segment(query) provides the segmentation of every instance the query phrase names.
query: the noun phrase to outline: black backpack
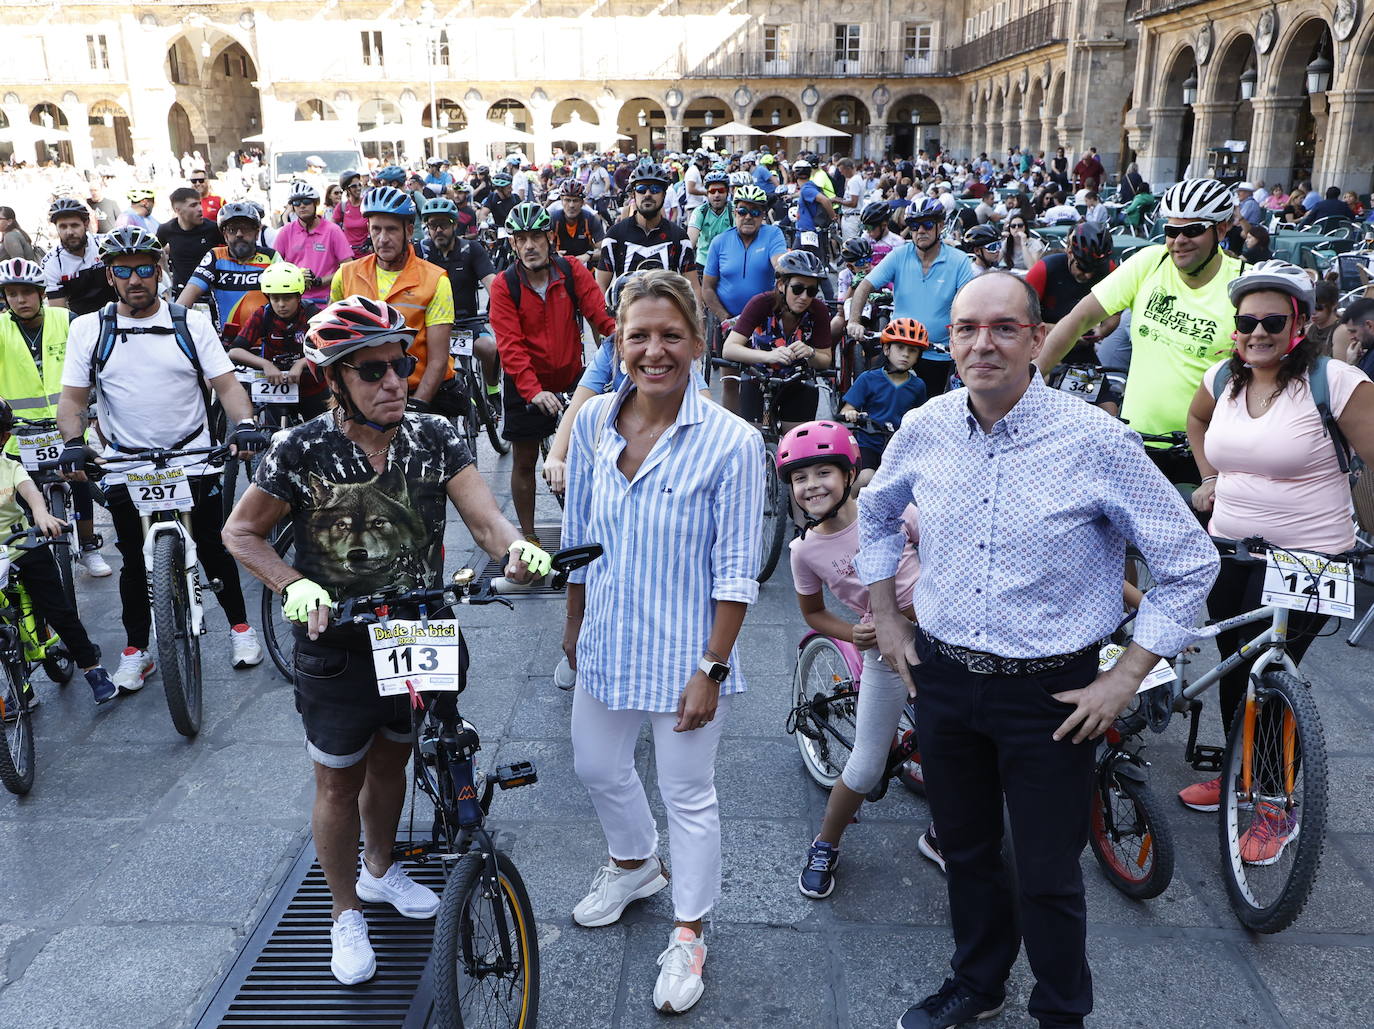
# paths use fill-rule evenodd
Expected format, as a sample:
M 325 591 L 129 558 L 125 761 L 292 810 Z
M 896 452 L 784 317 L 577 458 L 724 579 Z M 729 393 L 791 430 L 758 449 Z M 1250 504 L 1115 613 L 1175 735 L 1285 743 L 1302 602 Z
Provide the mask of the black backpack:
M 550 259 L 553 265 L 562 275 L 564 285 L 573 308 L 574 317 L 580 336 L 582 328 L 582 314 L 577 294 L 573 282 L 573 273 L 569 262 L 558 254 L 550 252 Z M 517 311 L 520 309 L 522 288 L 516 264 L 511 264 L 503 273 L 510 297 Z

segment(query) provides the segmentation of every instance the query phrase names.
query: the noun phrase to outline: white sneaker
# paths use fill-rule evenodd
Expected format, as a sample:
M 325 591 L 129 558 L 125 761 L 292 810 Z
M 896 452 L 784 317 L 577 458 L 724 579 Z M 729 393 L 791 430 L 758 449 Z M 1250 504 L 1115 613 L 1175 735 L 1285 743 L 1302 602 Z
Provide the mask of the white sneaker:
M 655 855 L 636 868 L 623 870 L 612 861 L 598 869 L 588 894 L 575 907 L 572 913 L 575 921 L 585 927 L 602 927 L 618 921 L 628 903 L 649 897 L 669 884 L 660 861 Z
M 120 663 L 112 677 L 115 684 L 122 692 L 136 692 L 142 688 L 148 675 L 154 671 L 155 663 L 150 651 L 127 647 L 122 652 Z
M 239 669 L 257 665 L 262 662 L 264 655 L 255 630 L 246 624 L 233 626 L 230 632 L 232 663 L 234 668 Z
M 93 577 L 106 577 L 112 575 L 112 570 L 99 551 L 94 547 L 87 549 L 83 545 L 77 559 L 88 574 Z
M 702 975 L 708 947 L 689 927 L 674 927 L 668 947 L 657 959 L 660 970 L 653 993 L 653 1004 L 658 1011 L 669 1014 L 686 1012 L 698 1002 L 704 990 Z
M 364 860 L 361 865 L 356 887 L 357 896 L 363 901 L 371 903 L 389 903 L 404 917 L 416 919 L 428 919 L 434 917 L 440 905 L 440 899 L 436 893 L 423 885 L 415 882 L 407 876 L 398 862 L 394 862 L 381 877 L 372 876 Z
M 367 923 L 361 911 L 350 909 L 342 912 L 333 923 L 330 931 L 332 947 L 331 970 L 336 979 L 343 985 L 355 985 L 371 979 L 376 971 L 376 960 L 374 951 L 369 939 Z

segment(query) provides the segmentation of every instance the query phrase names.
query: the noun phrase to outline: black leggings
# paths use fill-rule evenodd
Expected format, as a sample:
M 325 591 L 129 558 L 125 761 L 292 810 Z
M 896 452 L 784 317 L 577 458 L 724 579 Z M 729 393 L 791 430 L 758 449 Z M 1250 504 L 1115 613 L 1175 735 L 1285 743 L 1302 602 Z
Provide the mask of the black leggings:
M 1223 560 L 1218 577 L 1208 598 L 1207 607 L 1212 619 L 1218 621 L 1252 611 L 1259 607 L 1265 568 L 1264 564 Z M 1296 665 L 1300 661 L 1328 619 L 1327 615 L 1289 611 L 1286 649 Z M 1229 734 L 1238 706 L 1246 691 L 1252 661 L 1243 663 L 1222 678 L 1219 684 L 1219 698 L 1224 729 Z M 1264 623 L 1255 623 L 1217 634 L 1217 645 L 1223 659 L 1238 651 L 1241 646 L 1265 629 Z
M 61 639 L 77 665 L 83 669 L 97 665 L 100 660 L 100 649 L 93 644 L 79 618 L 76 607 L 62 586 L 55 559 L 49 547 L 42 547 L 21 554 L 14 560 L 14 567 L 19 573 L 36 612 Z
M 142 650 L 147 649 L 151 630 L 151 617 L 143 552 L 144 536 L 140 517 L 123 484 L 105 489 L 108 505 L 117 538 L 117 547 L 124 560 L 119 583 L 127 645 Z M 221 538 L 222 525 L 221 476 L 214 474 L 191 477 L 191 491 L 194 504 L 191 514 L 191 532 L 197 547 L 199 561 L 210 578 L 219 579 L 223 585 L 217 597 L 230 625 L 245 623 L 247 618 L 237 565 L 227 552 Z

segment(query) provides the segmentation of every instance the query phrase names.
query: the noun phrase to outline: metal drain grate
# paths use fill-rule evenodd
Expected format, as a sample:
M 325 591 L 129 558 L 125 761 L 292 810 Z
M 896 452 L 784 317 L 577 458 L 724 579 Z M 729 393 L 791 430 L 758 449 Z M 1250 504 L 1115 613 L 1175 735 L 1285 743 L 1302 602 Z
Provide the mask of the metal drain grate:
M 536 531 L 541 547 L 551 555 L 561 548 L 561 524 L 540 525 L 536 524 Z M 477 580 L 480 584 L 485 584 L 501 574 L 501 561 L 489 559 L 479 573 Z M 565 595 L 565 590 L 556 590 L 546 584 L 521 590 L 522 595 L 561 597 Z M 477 554 L 481 555 L 480 549 Z
M 223 980 L 195 1029 L 288 1029 L 292 1027 L 392 1027 L 396 1029 L 424 1029 L 431 1007 L 429 980 L 425 973 L 432 942 L 433 921 L 406 919 L 384 904 L 364 907 L 378 968 L 375 978 L 364 984 L 345 988 L 335 980 L 330 970 L 331 899 L 312 842 L 307 842 L 263 918 Z M 438 862 L 423 866 L 406 866 L 411 877 L 440 893 L 444 876 Z

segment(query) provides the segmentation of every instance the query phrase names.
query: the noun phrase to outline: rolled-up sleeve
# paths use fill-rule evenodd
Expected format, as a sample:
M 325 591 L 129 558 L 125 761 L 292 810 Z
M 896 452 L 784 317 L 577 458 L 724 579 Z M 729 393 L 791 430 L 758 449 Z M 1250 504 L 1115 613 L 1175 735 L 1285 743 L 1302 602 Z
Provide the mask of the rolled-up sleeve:
M 712 499 L 717 523 L 711 558 L 712 583 L 711 596 L 715 601 L 730 601 L 752 604 L 758 598 L 759 585 L 757 579 L 761 556 L 764 481 L 764 450 L 761 436 L 751 432 L 744 437 L 741 444 L 730 449 Z
M 895 576 L 907 538 L 904 532 L 903 511 L 914 501 L 910 471 L 920 432 L 918 423 L 914 422 L 901 427 L 891 440 L 876 475 L 859 495 L 859 549 L 855 559 L 855 569 L 862 583 L 869 585 Z
M 573 423 L 568 455 L 566 475 L 567 485 L 562 525 L 561 547 L 565 549 L 582 545 L 586 542 L 591 513 L 594 470 L 593 434 L 592 423 L 604 409 L 604 403 L 597 403 L 595 398 L 580 409 Z M 585 566 L 570 572 L 568 582 L 580 584 L 585 583 L 589 569 Z
M 1216 578 L 1220 562 L 1216 548 L 1176 489 L 1150 460 L 1134 433 L 1124 437 L 1119 446 L 1106 448 L 1103 503 L 1107 515 L 1119 532 L 1143 554 L 1155 583 L 1146 593 L 1135 623 L 1134 640 L 1146 650 L 1170 658 L 1203 637 L 1194 626 Z

